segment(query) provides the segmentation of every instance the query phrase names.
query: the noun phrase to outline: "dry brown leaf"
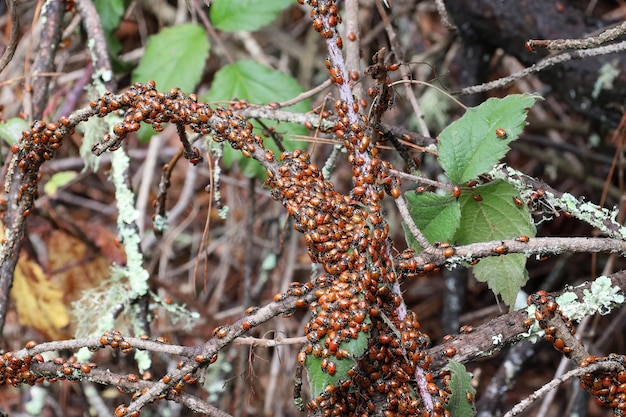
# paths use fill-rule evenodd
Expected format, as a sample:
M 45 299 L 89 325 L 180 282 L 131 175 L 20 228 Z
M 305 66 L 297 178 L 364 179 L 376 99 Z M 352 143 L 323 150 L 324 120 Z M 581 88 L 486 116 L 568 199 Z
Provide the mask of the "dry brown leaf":
M 69 306 L 74 301 L 81 297 L 84 290 L 94 288 L 110 276 L 110 270 L 111 262 L 106 258 L 75 237 L 60 230 L 53 230 L 50 235 L 48 242 L 48 270 L 51 275 L 51 281 L 63 290 L 65 303 Z
M 21 255 L 16 266 L 11 294 L 16 307 L 20 324 L 31 327 L 36 329 L 51 339 L 59 339 L 68 336 L 66 331 L 69 324 L 69 314 L 63 299 L 63 293 L 61 289 L 47 279 L 41 266 L 25 256 Z
M 117 240 L 116 234 L 101 224 L 88 223 L 82 222 L 77 222 L 76 225 L 81 228 L 86 235 L 93 241 L 100 251 L 103 256 L 107 258 L 111 262 L 120 265 L 124 265 L 126 262 L 126 255 L 124 249 Z

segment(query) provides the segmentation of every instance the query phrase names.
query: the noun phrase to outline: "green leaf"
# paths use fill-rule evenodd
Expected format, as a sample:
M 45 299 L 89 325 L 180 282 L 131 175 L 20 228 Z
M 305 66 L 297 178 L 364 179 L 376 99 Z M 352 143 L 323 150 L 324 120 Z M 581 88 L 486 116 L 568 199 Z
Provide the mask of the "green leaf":
M 459 199 L 461 210 L 461 223 L 454 240 L 460 245 L 478 242 L 502 239 L 510 239 L 521 235 L 534 236 L 536 231 L 529 212 L 526 206 L 519 207 L 514 202 L 513 198 L 519 196 L 516 190 L 510 185 L 502 180 L 473 188 L 470 192 L 462 193 Z M 473 272 L 479 282 L 487 282 L 494 293 L 499 294 L 507 305 L 513 306 L 519 289 L 524 285 L 527 279 L 527 274 L 525 269 L 526 257 L 522 254 L 512 254 L 493 258 L 483 259 L 473 267 Z
M 451 371 L 449 386 L 451 393 L 448 398 L 444 407 L 449 412 L 451 416 L 458 417 L 473 417 L 476 413 L 472 402 L 468 401 L 468 392 L 472 397 L 476 392 L 471 383 L 471 376 L 467 371 L 463 364 L 450 360 L 446 368 Z
M 221 30 L 230 32 L 241 31 L 254 31 L 273 22 L 280 12 L 284 10 L 292 4 L 294 0 L 214 0 L 211 5 L 210 12 L 210 18 L 215 27 Z
M 54 197 L 58 189 L 66 185 L 72 181 L 79 174 L 74 171 L 59 171 L 52 175 L 46 183 L 44 187 L 44 191 L 46 195 Z
M 518 138 L 524 127 L 528 108 L 541 98 L 539 95 L 511 95 L 501 99 L 491 98 L 477 107 L 468 109 L 464 116 L 451 124 L 439 134 L 438 155 L 439 163 L 453 183 L 460 184 L 476 178 L 493 167 L 509 151 L 509 143 Z M 505 137 L 499 137 L 496 133 L 496 129 L 503 129 Z
M 459 202 L 452 195 L 442 196 L 432 192 L 420 193 L 420 194 L 410 191 L 405 194 L 409 211 L 412 219 L 429 242 L 444 241 L 451 241 L 461 221 L 461 212 Z M 416 249 L 421 247 L 405 226 L 405 235 L 409 246 Z
M 105 32 L 112 32 L 118 27 L 125 10 L 125 6 L 123 0 L 95 0 L 94 3 L 103 27 Z
M 504 302 L 506 304 L 512 308 L 515 304 L 517 295 L 521 287 L 525 285 L 528 279 L 528 274 L 525 266 L 527 257 L 523 254 L 510 254 L 504 256 L 494 257 L 483 259 L 477 264 L 472 267 L 473 274 L 479 282 L 486 282 L 494 294 L 499 294 Z
M 204 30 L 201 26 L 193 24 L 184 24 L 169 28 L 165 28 L 149 38 L 144 55 L 141 59 L 139 65 L 132 73 L 132 82 L 146 82 L 154 79 L 159 90 L 166 91 L 176 86 L 187 93 L 192 92 L 201 79 L 210 47 L 208 39 Z
M 29 129 L 29 125 L 27 121 L 21 118 L 12 118 L 3 123 L 0 123 L 0 137 L 6 141 L 10 146 L 16 143 L 22 135 L 22 132 Z
M 261 104 L 284 101 L 298 95 L 303 91 L 295 79 L 286 74 L 266 67 L 254 61 L 240 61 L 223 67 L 216 74 L 211 89 L 203 98 L 204 101 L 212 102 L 221 101 L 228 101 L 234 98 L 245 99 L 252 103 Z M 237 151 L 224 146 L 223 161 L 228 168 L 237 161 L 240 169 L 245 176 L 265 179 L 265 169 L 255 161 L 244 157 Z M 283 144 L 288 151 L 292 151 L 298 148 L 303 149 L 307 144 L 290 140 L 288 139 L 295 135 L 305 135 L 307 131 L 303 126 L 291 123 L 280 123 L 263 120 L 266 125 L 275 127 L 276 131 L 283 134 Z M 296 112 L 305 112 L 309 110 L 309 101 L 305 100 L 285 109 Z M 265 139 L 264 143 L 265 147 L 271 149 L 278 155 L 278 149 L 271 139 Z M 252 122 L 257 128 L 255 133 L 260 133 L 258 122 Z
M 364 332 L 360 332 L 357 339 L 352 339 L 340 343 L 339 348 L 347 350 L 350 353 L 348 357 L 338 360 L 333 356 L 329 356 L 327 360 L 333 362 L 336 366 L 336 370 L 335 374 L 331 376 L 324 370 L 321 367 L 322 358 L 311 354 L 307 356 L 304 367 L 307 369 L 307 376 L 310 388 L 311 398 L 316 398 L 323 393 L 326 386 L 336 384 L 340 381 L 348 379 L 348 371 L 356 365 L 356 360 L 364 354 L 368 344 L 369 335 Z M 369 316 L 365 319 L 365 323 L 371 324 Z M 319 341 L 322 346 L 327 335 Z
M 328 361 L 333 362 L 336 366 L 335 374 L 331 376 L 325 371 L 321 367 L 322 358 L 320 358 L 309 355 L 306 360 L 305 365 L 310 388 L 310 392 L 311 398 L 316 398 L 323 393 L 326 386 L 336 384 L 342 380 L 348 379 L 348 371 L 357 365 L 355 360 L 346 358 L 339 360 L 336 359 L 332 356 L 328 358 Z
M 459 244 L 465 244 L 497 239 L 509 239 L 521 235 L 535 236 L 535 229 L 527 206 L 518 207 L 514 201 L 514 197 L 519 197 L 518 192 L 511 185 L 501 180 L 472 188 L 469 192 L 463 192 L 459 199 L 461 211 L 461 223 L 455 237 Z

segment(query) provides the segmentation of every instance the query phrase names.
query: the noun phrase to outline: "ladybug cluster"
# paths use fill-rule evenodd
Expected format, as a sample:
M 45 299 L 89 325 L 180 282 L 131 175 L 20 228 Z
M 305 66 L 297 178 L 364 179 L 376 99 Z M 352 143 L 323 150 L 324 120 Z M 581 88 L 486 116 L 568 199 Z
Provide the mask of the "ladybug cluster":
M 153 82 L 135 84 L 122 94 L 107 93 L 90 104 L 90 108 L 75 119 L 61 119 L 59 123 L 34 125 L 32 131 L 24 133 L 22 144 L 32 143 L 14 150 L 20 153 L 20 166 L 24 173 L 37 175 L 41 161 L 49 159 L 63 136 L 80 121 L 94 115 L 119 114 L 122 118 L 104 138 L 91 149 L 95 155 L 117 149 L 130 132 L 138 131 L 141 123 L 148 123 L 157 131 L 162 130 L 164 122 L 176 125 L 186 158 L 195 164 L 201 161 L 199 150 L 191 147 L 186 135 L 186 128 L 220 142 L 226 141 L 245 156 L 256 159 L 267 168 L 267 184 L 272 190 L 273 197 L 282 203 L 293 217 L 296 229 L 304 234 L 311 260 L 322 265 L 325 272 L 312 283 L 291 285 L 286 295 L 302 296 L 313 292 L 315 300 L 310 303 L 311 318 L 304 328 L 308 342 L 297 357 L 302 365 L 311 357 L 317 359 L 322 371 L 331 376 L 336 375 L 338 361 L 350 357 L 356 365 L 335 384 L 329 385 L 307 405 L 310 411 L 319 410 L 322 415 L 366 415 L 383 408 L 386 415 L 444 416 L 449 414 L 443 407 L 448 394 L 445 374 L 437 376 L 445 382 L 442 390 L 428 371 L 430 359 L 424 352 L 430 340 L 421 331 L 416 315 L 404 307 L 399 287 L 400 281 L 409 275 L 395 273 L 388 228 L 380 204 L 385 193 L 395 198 L 400 197 L 400 183 L 388 173 L 394 167 L 378 158 L 367 118 L 359 113 L 359 104 L 337 100 L 335 106 L 336 122 L 333 131 L 345 146 L 352 169 L 354 185 L 349 196 L 338 193 L 305 152 L 283 153 L 277 165 L 273 152 L 264 148 L 262 138 L 253 133 L 252 125 L 232 112 L 248 105 L 242 101 L 232 108 L 212 107 L 176 89 L 160 93 Z M 342 20 L 334 2 L 311 0 L 313 25 L 332 45 L 327 66 L 333 82 L 347 89 L 347 72 L 332 51 L 341 50 L 342 42 L 334 27 Z M 117 332 L 109 332 L 101 337 L 99 344 L 130 353 L 132 346 Z M 348 349 L 348 343 L 364 335 L 368 343 L 362 355 L 353 355 Z M 214 337 L 223 338 L 229 333 L 229 327 L 215 329 Z M 440 248 L 449 256 L 454 255 L 454 249 L 448 246 Z M 116 415 L 126 415 L 127 409 L 122 405 L 116 411 Z M 254 323 L 244 320 L 242 330 L 250 329 Z M 435 270 L 434 265 L 421 268 L 420 273 Z M 214 358 L 196 358 L 197 362 L 213 362 Z M 303 296 L 295 304 L 299 306 L 307 304 Z M 387 97 L 383 98 L 380 112 L 386 108 Z M 385 66 L 378 78 L 387 78 Z M 175 386 L 168 392 L 175 395 L 179 387 Z M 29 192 L 34 196 L 35 179 Z
M 177 126 L 179 135 L 187 151 L 185 155 L 193 164 L 202 161 L 198 149 L 190 149 L 185 133 L 184 126 L 188 125 L 194 132 L 205 134 L 211 133 L 211 129 L 207 123 L 213 114 L 213 109 L 203 104 L 199 105 L 195 94 L 186 95 L 176 88 L 172 88 L 169 92 L 165 93 L 156 90 L 154 80 L 144 85 L 138 82 L 119 97 L 108 92 L 97 100 L 89 104 L 95 110 L 98 117 L 103 117 L 110 113 L 123 109 L 123 120 L 113 126 L 113 134 L 106 134 L 102 140 L 93 147 L 92 152 L 98 156 L 106 150 L 116 150 L 128 134 L 139 130 L 141 122 L 150 124 L 155 131 L 163 131 L 163 123 L 172 123 Z
M 571 321 L 564 316 L 553 296 L 542 290 L 529 296 L 527 301 L 529 305 L 534 305 L 536 309 L 535 312 L 535 318 L 540 328 L 544 330 L 546 341 L 552 343 L 554 348 L 569 358 L 572 353 L 573 347 L 568 345 L 568 342 L 575 333 L 575 329 Z M 551 324 L 551 320 L 556 317 L 560 318 L 558 322 L 563 324 L 563 330 Z M 526 321 L 524 324 L 527 325 Z
M 388 226 L 383 220 L 379 204 L 380 194 L 360 192 L 357 185 L 351 198 L 335 191 L 332 183 L 324 180 L 318 168 L 310 162 L 309 154 L 299 151 L 281 154 L 282 164 L 275 175 L 268 177 L 267 184 L 271 187 L 274 198 L 286 202 L 287 211 L 294 217 L 296 229 L 304 233 L 312 261 L 323 265 L 326 273 L 316 279 L 314 293 L 318 299 L 310 305 L 312 317 L 305 327 L 308 342 L 298 356 L 299 363 L 304 364 L 309 354 L 318 359 L 323 372 L 333 376 L 337 369 L 337 362 L 351 355 L 344 347 L 351 340 L 357 339 L 360 333 L 367 333 L 369 342 L 365 353 L 343 381 L 336 385 L 328 385 L 322 394 L 307 404 L 310 411 L 321 409 L 323 415 L 359 415 L 370 413 L 381 398 L 386 401 L 386 410 L 397 415 L 413 415 L 432 410 L 443 403 L 440 391 L 427 373 L 430 358 L 424 353 L 429 339 L 419 331 L 419 324 L 414 313 L 401 310 L 402 300 L 393 288 L 397 281 L 389 251 Z M 414 385 L 416 372 L 424 374 L 425 393 L 429 398 L 426 406 Z M 369 172 L 381 172 L 374 157 L 369 161 L 374 167 Z M 438 407 L 433 415 L 445 415 L 444 407 Z
M 0 359 L 0 385 L 8 385 L 17 386 L 23 384 L 34 385 L 45 381 L 52 382 L 65 379 L 70 380 L 78 380 L 83 379 L 85 374 L 89 374 L 92 369 L 96 367 L 96 363 L 82 363 L 76 362 L 72 357 L 69 361 L 61 357 L 56 358 L 51 361 L 56 367 L 56 372 L 48 370 L 46 371 L 30 369 L 34 365 L 46 362 L 43 356 L 38 353 L 33 355 L 29 354 L 19 357 L 12 352 L 6 352 Z M 25 344 L 25 349 L 32 349 L 37 345 L 33 340 Z
M 597 404 L 603 406 L 612 408 L 615 416 L 622 416 L 626 415 L 626 357 L 623 355 L 611 354 L 606 357 L 599 357 L 591 356 L 583 360 L 578 366 L 584 368 L 595 362 L 606 361 L 610 361 L 615 362 L 620 365 L 619 369 L 589 373 L 584 374 L 580 379 L 580 386 L 594 396 Z
M 112 330 L 114 331 L 104 333 L 100 339 L 100 344 L 104 347 L 109 346 L 117 351 L 119 349 L 122 353 L 127 354 L 131 353 L 133 350 L 133 348 L 129 342 L 125 340 L 120 332 L 116 330 Z
M 11 352 L 7 352 L 1 357 L 0 364 L 0 385 L 10 385 L 17 386 L 21 384 L 27 384 L 32 386 L 36 383 L 43 382 L 45 378 L 36 376 L 30 369 L 31 364 L 34 362 L 45 362 L 41 354 L 33 356 L 28 355 L 20 359 Z
M 372 414 L 375 410 L 384 409 L 386 415 L 446 415 L 443 405 L 448 392 L 439 389 L 428 371 L 430 359 L 425 353 L 429 338 L 419 331 L 420 326 L 415 314 L 406 311 L 398 285 L 405 275 L 396 275 L 388 234 L 389 228 L 382 214 L 380 202 L 386 193 L 394 198 L 400 197 L 400 182 L 387 173 L 394 167 L 377 157 L 378 149 L 373 146 L 373 133 L 366 117 L 359 113 L 359 103 L 337 99 L 334 106 L 337 119 L 333 130 L 337 138 L 342 140 L 352 166 L 353 188 L 348 197 L 338 193 L 331 182 L 325 180 L 317 166 L 311 163 L 309 155 L 303 152 L 283 153 L 280 157 L 282 164 L 276 172 L 268 172 L 267 184 L 272 190 L 273 197 L 283 203 L 296 222 L 294 227 L 304 235 L 312 262 L 322 264 L 326 273 L 316 279 L 314 293 L 317 299 L 310 304 L 311 320 L 304 326 L 308 341 L 297 357 L 301 365 L 318 366 L 331 377 L 337 374 L 339 361 L 351 356 L 357 362 L 338 383 L 327 385 L 321 393 L 307 404 L 308 411 L 327 415 L 355 416 Z M 314 27 L 327 41 L 329 56 L 326 63 L 332 81 L 337 84 L 345 100 L 353 96 L 347 89 L 347 72 L 340 57 L 341 39 L 336 33 L 335 26 L 341 18 L 333 1 L 309 0 Z M 353 357 L 347 346 L 361 335 L 366 335 L 368 346 L 360 357 Z M 386 66 L 374 75 L 374 79 L 386 81 Z M 387 98 L 383 97 L 380 112 L 386 108 Z
M 24 131 L 20 140 L 12 149 L 24 177 L 23 184 L 18 191 L 18 200 L 29 197 L 27 208 L 23 215 L 29 215 L 28 209 L 37 195 L 37 183 L 40 177 L 40 167 L 43 162 L 53 157 L 55 151 L 61 146 L 62 140 L 67 134 L 71 134 L 77 124 L 95 115 L 103 117 L 111 113 L 123 114 L 123 120 L 113 126 L 113 132 L 104 136 L 102 140 L 93 146 L 92 152 L 98 156 L 107 150 L 116 150 L 128 134 L 138 130 L 141 122 L 150 124 L 156 131 L 163 130 L 163 123 L 174 123 L 177 127 L 179 136 L 184 147 L 184 156 L 196 165 L 202 160 L 199 150 L 191 147 L 185 133 L 185 125 L 193 131 L 204 135 L 211 134 L 214 140 L 219 142 L 228 141 L 233 148 L 241 151 L 244 156 L 249 157 L 258 149 L 263 149 L 261 136 L 253 134 L 252 125 L 241 117 L 233 114 L 232 110 L 220 107 L 212 108 L 207 104 L 199 102 L 195 94 L 187 95 L 175 87 L 166 93 L 157 91 L 154 81 L 145 84 L 136 83 L 123 93 L 115 95 L 108 92 L 98 99 L 91 102 L 89 109 L 79 111 L 71 117 L 62 117 L 55 123 L 34 122 L 29 130 Z M 263 150 L 262 154 L 257 156 L 261 163 L 268 163 L 275 160 L 272 150 Z
M 280 158 L 282 164 L 276 172 L 268 172 L 267 184 L 272 190 L 273 197 L 283 203 L 295 221 L 295 228 L 304 234 L 311 260 L 324 266 L 325 274 L 316 279 L 314 293 L 317 299 L 310 304 L 311 320 L 304 326 L 308 341 L 298 356 L 300 365 L 317 366 L 331 377 L 337 374 L 339 361 L 348 357 L 356 360 L 356 365 L 335 384 L 328 384 L 321 393 L 307 404 L 308 411 L 327 415 L 368 415 L 381 408 L 389 415 L 444 415 L 448 412 L 442 407 L 448 392 L 439 389 L 428 371 L 430 359 L 425 353 L 429 338 L 419 331 L 419 323 L 415 314 L 406 311 L 399 289 L 399 284 L 404 275 L 398 276 L 394 269 L 388 225 L 383 218 L 380 202 L 386 193 L 397 199 L 400 195 L 400 182 L 387 173 L 394 167 L 378 158 L 367 118 L 359 114 L 359 104 L 336 99 L 334 107 L 337 120 L 333 129 L 337 138 L 342 140 L 352 166 L 353 188 L 348 197 L 338 193 L 331 182 L 325 180 L 317 166 L 311 163 L 309 155 L 303 152 L 283 153 Z M 341 20 L 333 1 L 308 1 L 312 8 L 313 25 L 328 41 L 335 36 L 334 23 Z M 335 57 L 342 44 L 330 42 L 327 66 L 331 79 L 342 89 L 346 84 L 345 69 Z M 354 358 L 347 346 L 361 335 L 366 335 L 368 344 L 362 356 Z
M 37 184 L 41 177 L 40 167 L 43 162 L 51 159 L 56 151 L 61 146 L 63 137 L 72 131 L 73 126 L 67 117 L 61 117 L 57 123 L 45 123 L 41 121 L 34 121 L 30 129 L 22 132 L 22 137 L 17 143 L 12 146 L 12 150 L 16 157 L 12 160 L 17 161 L 17 165 L 21 171 L 23 178 L 17 192 L 17 196 L 19 201 L 26 197 L 27 203 L 23 209 L 22 215 L 29 216 L 33 201 L 38 197 Z
M 337 46 L 341 49 L 343 45 L 342 38 L 337 34 L 336 26 L 342 22 L 342 18 L 338 11 L 338 8 L 335 4 L 322 1 L 312 0 L 309 4 L 313 7 L 311 11 L 311 17 L 313 21 L 313 28 L 322 35 L 325 39 L 330 39 L 336 36 Z M 299 0 L 299 4 L 304 4 L 304 0 Z M 332 80 L 340 84 L 343 82 Z
M 434 242 L 433 248 L 440 250 L 426 255 L 422 254 L 416 254 L 415 250 L 410 248 L 405 250 L 398 255 L 395 262 L 396 270 L 400 279 L 421 277 L 431 273 L 438 273 L 441 267 L 446 261 L 446 259 L 450 258 L 456 254 L 456 249 L 448 242 Z

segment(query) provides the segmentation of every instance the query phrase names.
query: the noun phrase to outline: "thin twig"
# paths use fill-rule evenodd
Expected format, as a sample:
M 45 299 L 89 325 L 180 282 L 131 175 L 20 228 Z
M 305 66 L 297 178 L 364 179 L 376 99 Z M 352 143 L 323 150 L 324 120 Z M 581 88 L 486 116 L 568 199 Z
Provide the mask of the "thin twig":
M 396 205 L 402 217 L 410 231 L 425 252 L 429 254 L 433 252 L 434 248 L 419 229 L 413 220 L 409 212 L 405 199 L 401 195 L 401 197 L 395 199 Z
M 32 105 L 33 111 L 32 117 L 35 119 L 41 119 L 49 99 L 48 95 L 51 79 L 39 76 L 39 73 L 45 73 L 55 71 L 54 62 L 61 38 L 62 28 L 62 18 L 65 11 L 65 2 L 60 0 L 46 2 L 46 6 L 42 10 L 43 15 L 39 17 L 43 25 L 38 54 L 32 69 L 33 89 Z
M 5 69 L 12 59 L 16 50 L 18 42 L 19 30 L 20 29 L 19 20 L 17 14 L 17 0 L 6 0 L 9 11 L 11 26 L 10 38 L 6 48 L 4 52 L 0 58 L 0 74 Z
M 259 338 L 247 336 L 248 337 L 240 337 L 234 340 L 232 344 L 245 345 L 249 345 L 255 347 L 262 347 L 269 348 L 278 346 L 283 345 L 298 345 L 303 344 L 307 342 L 307 338 L 304 336 L 299 337 L 285 338 L 278 336 L 272 339 L 263 338 Z
M 596 36 L 579 39 L 567 39 L 545 40 L 532 39 L 528 41 L 528 46 L 532 47 L 542 47 L 551 50 L 580 49 L 588 49 L 594 47 L 596 47 L 611 41 L 626 33 L 626 21 L 620 24 L 619 26 L 607 29 L 598 35 Z
M 287 107 L 309 98 L 329 88 L 332 84 L 331 80 L 327 79 L 318 86 L 304 92 L 289 100 L 279 103 L 279 107 Z
M 346 66 L 349 71 L 361 74 L 360 59 L 361 50 L 360 45 L 359 12 L 358 0 L 346 0 L 345 9 L 345 29 L 347 34 L 346 55 Z M 354 95 L 358 98 L 363 97 L 363 88 L 362 83 L 355 83 L 353 90 Z
M 91 0 L 77 0 L 76 5 L 83 21 L 83 25 L 90 40 L 88 43 L 90 50 L 94 68 L 94 74 L 103 84 L 106 89 L 110 91 L 116 91 L 117 82 L 114 77 L 112 66 L 110 59 L 104 32 L 98 12 L 94 4 Z
M 626 50 L 626 41 L 621 42 L 590 49 L 573 51 L 550 57 L 542 60 L 528 68 L 508 76 L 490 82 L 475 86 L 464 88 L 455 94 L 465 95 L 485 92 L 493 89 L 505 87 L 509 84 L 530 74 L 539 72 L 549 67 L 565 62 L 592 57 L 620 52 Z
M 398 64 L 404 64 L 404 57 L 403 50 L 396 34 L 386 12 L 379 2 L 375 2 L 382 19 L 385 24 L 385 28 L 391 45 L 392 50 L 396 57 Z M 426 136 L 430 136 L 429 130 L 425 120 L 424 115 L 418 103 L 414 93 L 408 84 L 404 84 L 406 95 L 414 111 L 419 128 L 420 133 Z M 403 80 L 408 81 L 412 78 L 408 66 L 400 65 L 399 67 Z
M 448 13 L 445 6 L 444 0 L 435 0 L 436 7 L 441 19 L 441 22 L 443 26 L 452 31 L 457 31 L 458 29 L 451 21 Z
M 539 399 L 546 395 L 550 391 L 557 388 L 558 386 L 575 377 L 579 377 L 587 373 L 592 373 L 598 371 L 612 371 L 623 370 L 624 366 L 616 362 L 608 361 L 600 361 L 583 368 L 576 368 L 551 381 L 547 384 L 543 386 L 521 402 L 515 406 L 502 417 L 513 417 L 520 414 L 535 403 Z

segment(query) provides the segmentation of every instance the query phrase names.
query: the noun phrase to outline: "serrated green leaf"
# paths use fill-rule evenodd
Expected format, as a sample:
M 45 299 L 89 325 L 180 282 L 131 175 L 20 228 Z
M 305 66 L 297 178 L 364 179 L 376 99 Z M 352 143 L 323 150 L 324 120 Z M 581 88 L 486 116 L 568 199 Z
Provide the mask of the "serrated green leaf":
M 528 274 L 525 267 L 526 263 L 526 256 L 523 254 L 509 254 L 509 255 L 494 257 L 483 259 L 477 264 L 472 267 L 473 274 L 479 282 L 483 282 L 487 283 L 492 292 L 501 296 L 504 303 L 512 308 L 515 304 L 517 295 L 521 287 L 525 285 L 528 279 Z
M 468 393 L 474 396 L 475 390 L 471 383 L 471 376 L 467 371 L 463 364 L 449 360 L 449 364 L 445 367 L 451 371 L 449 386 L 451 392 L 444 407 L 449 412 L 451 416 L 458 417 L 473 417 L 476 413 L 473 403 L 468 400 Z
M 233 32 L 238 31 L 254 31 L 273 22 L 279 14 L 293 3 L 293 0 L 214 0 L 211 5 L 210 12 L 210 17 L 214 26 L 221 30 Z
M 508 152 L 510 142 L 518 138 L 524 127 L 528 108 L 534 104 L 541 96 L 524 94 L 522 95 L 511 95 L 501 99 L 491 98 L 477 107 L 468 109 L 464 116 L 450 125 L 439 134 L 438 155 L 439 163 L 453 183 L 460 184 L 476 178 L 490 169 Z M 499 137 L 496 133 L 496 129 L 504 129 L 505 137 Z
M 536 231 L 529 212 L 526 206 L 520 207 L 515 204 L 513 198 L 519 196 L 516 190 L 510 185 L 502 180 L 473 188 L 470 192 L 463 193 L 459 200 L 461 208 L 461 223 L 454 240 L 459 244 L 465 244 L 502 239 L 510 239 L 521 235 L 534 236 Z M 525 269 L 526 257 L 522 254 L 513 254 L 480 260 L 472 269 L 478 281 L 487 283 L 494 293 L 501 295 L 504 302 L 510 306 L 514 305 L 518 291 L 527 282 L 527 273 Z M 475 196 L 480 196 L 480 201 L 476 201 Z
M 94 3 L 103 27 L 105 32 L 111 32 L 118 27 L 125 10 L 125 6 L 123 0 L 95 0 Z
M 461 214 L 459 202 L 452 196 L 441 196 L 433 192 L 429 192 L 418 194 L 411 191 L 405 194 L 409 211 L 412 219 L 429 242 L 444 241 L 451 241 L 461 221 Z M 410 247 L 419 250 L 420 246 L 410 232 L 405 227 L 405 236 Z
M 17 118 L 12 118 L 3 123 L 0 123 L 0 137 L 6 141 L 10 146 L 16 143 L 22 135 L 22 132 L 29 129 L 29 123 L 25 120 L 21 118 L 15 117 Z
M 253 61 L 240 61 L 223 67 L 216 74 L 211 89 L 203 98 L 204 101 L 213 102 L 228 101 L 234 98 L 245 99 L 252 103 L 261 104 L 284 101 L 300 94 L 303 90 L 294 78 L 279 71 L 273 70 Z M 262 180 L 265 176 L 265 169 L 255 161 L 242 156 L 240 152 L 225 146 L 223 156 L 223 161 L 228 168 L 237 161 L 243 174 L 249 177 L 256 177 Z M 293 135 L 306 135 L 306 129 L 302 126 L 291 123 L 279 123 L 263 120 L 266 125 L 275 127 L 276 131 L 283 135 L 283 144 L 287 150 L 292 151 L 298 148 L 303 149 L 307 144 L 290 140 Z M 309 110 L 309 101 L 305 100 L 287 108 L 287 110 L 298 112 L 305 112 Z M 264 145 L 278 154 L 278 150 L 271 139 L 265 139 Z M 256 128 L 256 132 L 260 133 L 259 125 L 253 122 Z
M 347 350 L 349 354 L 345 359 L 338 360 L 331 356 L 326 359 L 336 364 L 336 370 L 334 375 L 330 375 L 324 370 L 321 367 L 322 358 L 312 355 L 308 355 L 304 365 L 307 371 L 307 376 L 310 388 L 311 398 L 317 398 L 324 390 L 326 386 L 336 384 L 340 381 L 348 379 L 348 371 L 356 365 L 356 360 L 362 356 L 366 349 L 368 344 L 369 335 L 364 332 L 360 332 L 357 339 L 351 339 L 340 343 L 339 348 Z M 371 321 L 368 316 L 365 321 L 368 325 Z M 324 341 L 327 335 L 319 341 L 323 345 Z
M 518 207 L 514 201 L 514 197 L 519 197 L 518 192 L 506 182 L 500 180 L 472 188 L 469 192 L 462 193 L 459 199 L 461 212 L 461 223 L 455 237 L 456 241 L 460 244 L 465 244 L 498 239 L 509 239 L 521 235 L 535 236 L 535 229 L 527 206 Z
M 165 28 L 149 38 L 144 55 L 141 59 L 139 65 L 132 73 L 133 82 L 146 82 L 154 79 L 159 90 L 169 90 L 175 86 L 188 93 L 192 92 L 200 80 L 205 66 L 205 61 L 208 56 L 210 44 L 204 30 L 201 26 L 193 24 L 185 24 L 169 28 Z

